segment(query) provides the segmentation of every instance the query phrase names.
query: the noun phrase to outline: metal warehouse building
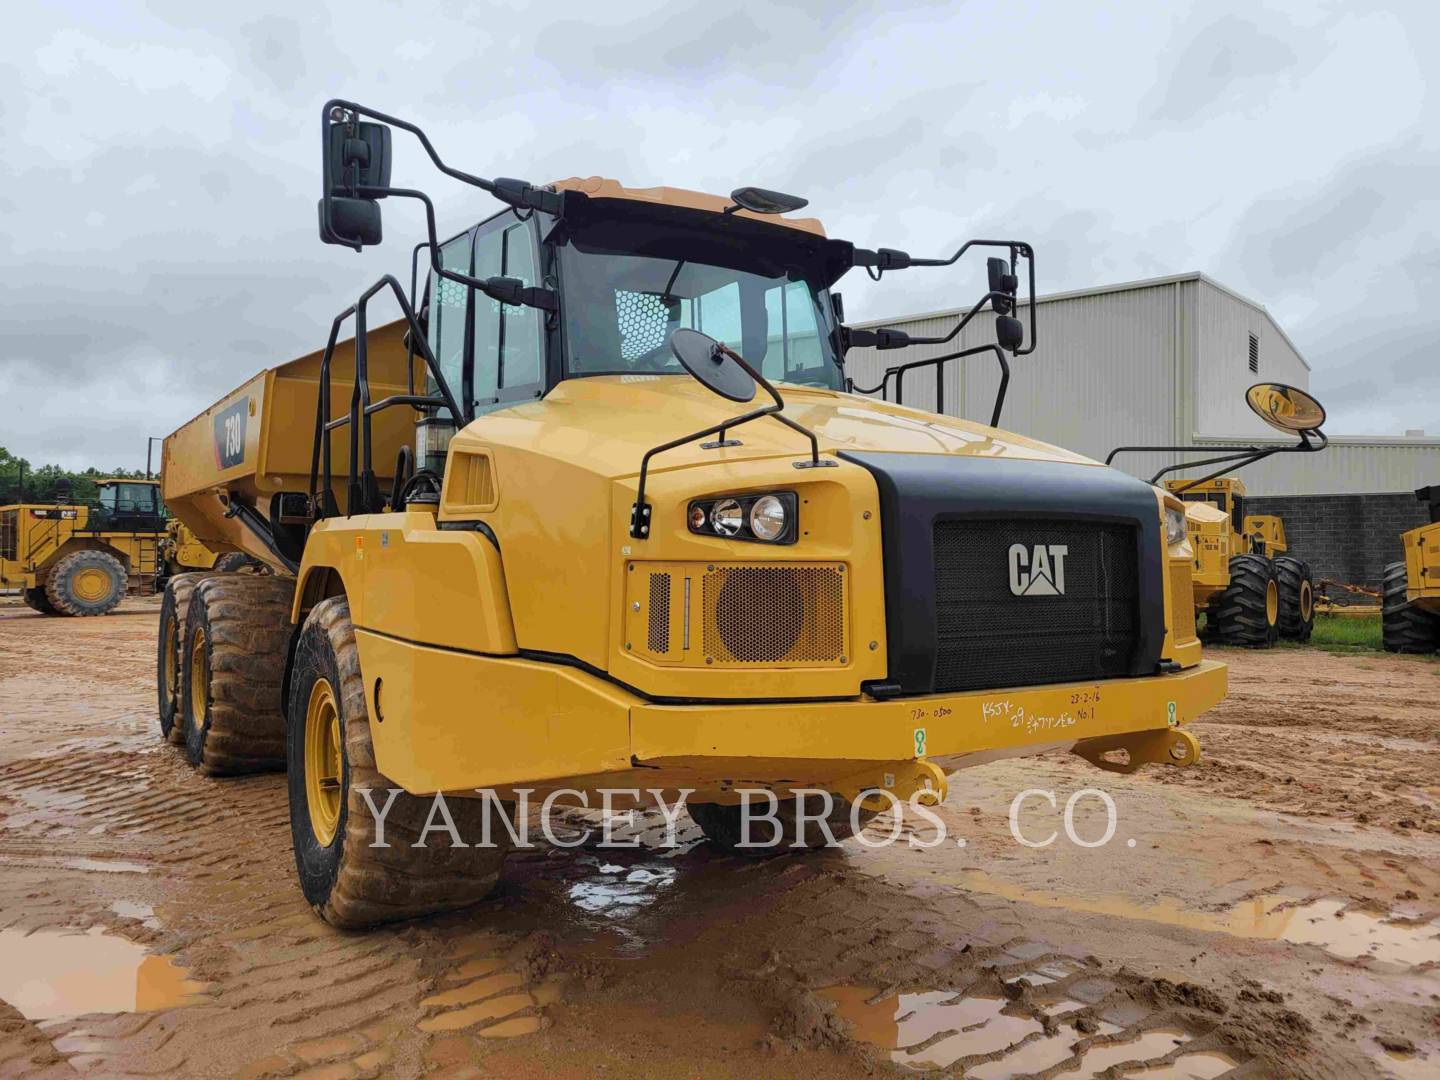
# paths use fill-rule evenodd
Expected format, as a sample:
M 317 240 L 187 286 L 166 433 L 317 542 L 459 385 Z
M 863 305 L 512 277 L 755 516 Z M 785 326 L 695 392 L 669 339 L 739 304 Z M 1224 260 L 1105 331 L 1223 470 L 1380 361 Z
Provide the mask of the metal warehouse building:
M 1037 348 L 1033 354 L 1011 359 L 1012 374 L 1001 426 L 1102 460 L 1116 446 L 1288 442 L 1254 416 L 1244 402 L 1244 390 L 1257 381 L 1277 381 L 1309 389 L 1310 367 L 1283 329 L 1263 307 L 1197 272 L 1037 298 Z M 1332 436 L 1329 449 L 1317 455 L 1281 454 L 1241 471 L 1255 512 L 1283 514 L 1294 550 L 1313 561 L 1317 576 L 1376 585 L 1384 562 L 1399 558 L 1398 533 L 1426 520 L 1413 490 L 1440 481 L 1440 433 L 1427 436 Z M 981 355 L 945 365 L 943 412 L 988 423 L 1000 375 L 993 358 Z M 857 347 L 847 355 L 847 374 L 859 388 L 878 385 L 886 367 L 993 341 L 993 318 L 981 316 L 953 343 L 885 351 Z M 894 326 L 912 335 L 937 336 L 948 333 L 965 311 L 951 310 L 859 323 L 858 327 Z M 938 400 L 934 369 L 921 369 L 905 375 L 903 403 L 933 411 Z M 1146 479 L 1176 458 L 1165 455 L 1125 455 L 1115 465 Z M 1028 324 L 1028 308 L 1016 313 Z

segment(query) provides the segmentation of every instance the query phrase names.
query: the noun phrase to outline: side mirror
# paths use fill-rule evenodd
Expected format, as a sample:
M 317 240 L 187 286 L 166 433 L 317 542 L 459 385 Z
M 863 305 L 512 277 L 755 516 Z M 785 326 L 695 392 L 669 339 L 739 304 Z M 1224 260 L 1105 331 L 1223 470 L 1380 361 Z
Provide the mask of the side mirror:
M 1260 383 L 1249 388 L 1246 393 L 1246 400 L 1251 409 L 1270 426 L 1287 433 L 1300 433 L 1317 431 L 1325 421 L 1326 413 L 1322 405 L 1306 392 L 1285 384 L 1273 383 Z
M 392 156 L 390 128 L 385 125 L 354 120 L 342 113 L 329 121 L 325 134 L 323 169 L 323 195 L 319 209 L 319 231 L 322 242 L 356 248 L 379 244 L 382 238 L 381 217 L 378 201 L 385 193 L 366 189 L 389 188 Z
M 1005 259 L 998 257 L 990 257 L 987 261 L 988 285 L 990 294 L 1004 294 L 1004 300 L 999 296 L 992 296 L 992 306 L 998 315 L 1008 315 L 1014 310 L 1014 298 L 1018 288 L 1018 277 L 1010 272 L 1009 264 Z
M 999 315 L 996 319 L 996 331 L 997 341 L 1001 348 L 1013 352 L 1020 348 L 1024 340 L 1024 328 L 1021 321 L 1009 315 Z

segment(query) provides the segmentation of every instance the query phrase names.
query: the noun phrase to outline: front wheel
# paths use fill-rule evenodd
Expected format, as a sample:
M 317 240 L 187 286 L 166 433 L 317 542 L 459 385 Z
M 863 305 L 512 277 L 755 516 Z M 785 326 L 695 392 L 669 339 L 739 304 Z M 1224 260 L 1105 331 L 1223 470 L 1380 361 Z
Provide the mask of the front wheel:
M 1308 562 L 1294 557 L 1280 556 L 1274 560 L 1279 596 L 1279 633 L 1282 638 L 1299 642 L 1308 641 L 1312 635 L 1315 615 L 1313 572 Z
M 291 832 L 298 875 L 304 897 L 323 920 L 341 928 L 361 928 L 461 908 L 485 899 L 498 881 L 511 837 L 494 804 L 474 798 L 451 798 L 444 805 L 464 846 L 456 846 L 445 829 L 426 830 L 427 822 L 444 820 L 434 799 L 407 794 L 377 769 L 357 645 L 345 597 L 334 597 L 318 604 L 307 617 L 298 642 L 290 684 L 286 741 Z
M 120 604 L 127 590 L 127 571 L 119 559 L 105 551 L 86 549 L 68 555 L 59 560 L 47 576 L 45 584 L 45 593 L 51 605 L 58 613 L 71 616 L 97 616 L 107 614 Z
M 1230 584 L 1210 605 L 1207 611 L 1207 622 L 1214 625 L 1216 637 L 1220 644 L 1254 648 L 1269 648 L 1278 641 L 1280 600 L 1274 564 L 1263 556 L 1246 554 L 1231 557 L 1229 564 Z

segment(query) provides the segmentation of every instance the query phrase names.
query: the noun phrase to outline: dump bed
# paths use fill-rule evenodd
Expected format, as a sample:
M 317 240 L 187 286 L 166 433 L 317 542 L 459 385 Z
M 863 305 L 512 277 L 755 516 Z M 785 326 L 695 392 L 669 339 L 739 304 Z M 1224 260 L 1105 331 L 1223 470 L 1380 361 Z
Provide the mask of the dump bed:
M 318 351 L 261 372 L 163 440 L 161 495 L 168 508 L 211 550 L 243 550 L 278 570 L 286 569 L 274 552 L 238 517 L 229 513 L 235 501 L 252 508 L 268 521 L 279 493 L 309 493 L 323 350 Z M 411 391 L 406 365 L 413 364 L 417 390 L 424 391 L 424 362 L 407 358 L 403 319 L 371 330 L 366 336 L 369 379 L 372 401 Z M 409 407 L 384 409 L 372 415 L 373 462 L 383 490 L 391 481 L 399 448 L 413 444 L 415 412 Z M 336 419 L 349 414 L 354 381 L 354 340 L 337 343 L 331 363 L 330 418 Z M 332 490 L 339 506 L 345 507 L 345 485 L 349 467 L 350 430 L 347 425 L 330 433 L 332 448 Z

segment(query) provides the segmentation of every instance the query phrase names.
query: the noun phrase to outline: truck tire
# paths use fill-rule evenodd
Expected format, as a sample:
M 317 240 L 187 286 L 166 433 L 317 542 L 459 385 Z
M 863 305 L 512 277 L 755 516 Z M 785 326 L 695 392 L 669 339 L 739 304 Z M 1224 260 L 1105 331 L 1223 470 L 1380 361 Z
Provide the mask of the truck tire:
M 1207 611 L 1207 621 L 1214 625 L 1216 638 L 1220 644 L 1253 648 L 1269 648 L 1278 641 L 1279 588 L 1273 563 L 1263 556 L 1250 554 L 1232 556 L 1229 563 L 1230 584 L 1210 605 Z
M 285 760 L 285 728 L 282 707 L 282 684 L 291 628 L 289 621 L 293 583 L 287 579 L 229 574 L 212 574 L 195 583 L 185 617 L 181 667 L 180 708 L 187 759 L 208 775 L 235 775 L 281 769 Z
M 25 604 L 33 610 L 43 615 L 55 615 L 59 614 L 48 598 L 43 587 L 23 589 L 23 599 Z
M 112 611 L 127 594 L 127 573 L 121 561 L 107 552 L 87 549 L 73 553 L 60 559 L 48 573 L 44 588 L 48 600 L 57 613 L 70 616 L 100 616 Z
M 1385 566 L 1382 589 L 1382 638 L 1384 647 L 1388 652 L 1407 653 L 1428 653 L 1440 648 L 1440 618 L 1413 605 L 1407 599 L 1407 572 L 1405 562 L 1395 562 Z
M 184 730 L 179 709 L 185 621 L 192 592 L 199 581 L 208 576 L 207 571 L 176 574 L 166 582 L 161 607 L 157 640 L 157 688 L 158 710 L 162 737 L 172 744 L 185 745 Z
M 505 824 L 492 815 L 489 847 L 480 846 L 491 804 L 477 799 L 449 799 L 445 805 L 465 847 L 454 846 L 447 831 L 424 829 L 437 806 L 431 798 L 407 794 L 376 769 L 364 681 L 346 597 L 334 597 L 317 604 L 306 620 L 296 648 L 290 684 L 286 746 L 292 841 L 302 893 L 325 922 L 341 928 L 361 928 L 465 907 L 485 899 L 497 884 L 511 840 Z M 394 797 L 383 817 L 384 845 L 377 847 L 377 815 L 360 792 L 368 790 L 377 813 Z
M 743 813 L 740 804 L 686 803 L 692 818 L 712 843 L 732 854 L 752 858 L 763 858 L 797 851 L 818 849 L 827 846 L 826 835 L 816 822 L 807 819 L 799 847 L 794 844 L 800 834 L 796 824 L 796 798 L 778 800 L 776 813 L 782 825 L 778 843 L 770 843 L 774 835 L 773 826 L 763 821 L 752 823 L 751 842 L 767 846 L 743 847 Z M 837 799 L 826 822 L 835 841 L 840 842 L 854 835 L 850 803 Z M 859 819 L 862 827 L 879 812 L 861 809 Z M 763 813 L 767 806 L 763 803 L 754 810 L 755 815 Z
M 1308 641 L 1312 635 L 1315 613 L 1313 572 L 1307 561 L 1287 556 L 1279 556 L 1274 561 L 1279 594 L 1279 630 L 1281 638 L 1302 642 Z

